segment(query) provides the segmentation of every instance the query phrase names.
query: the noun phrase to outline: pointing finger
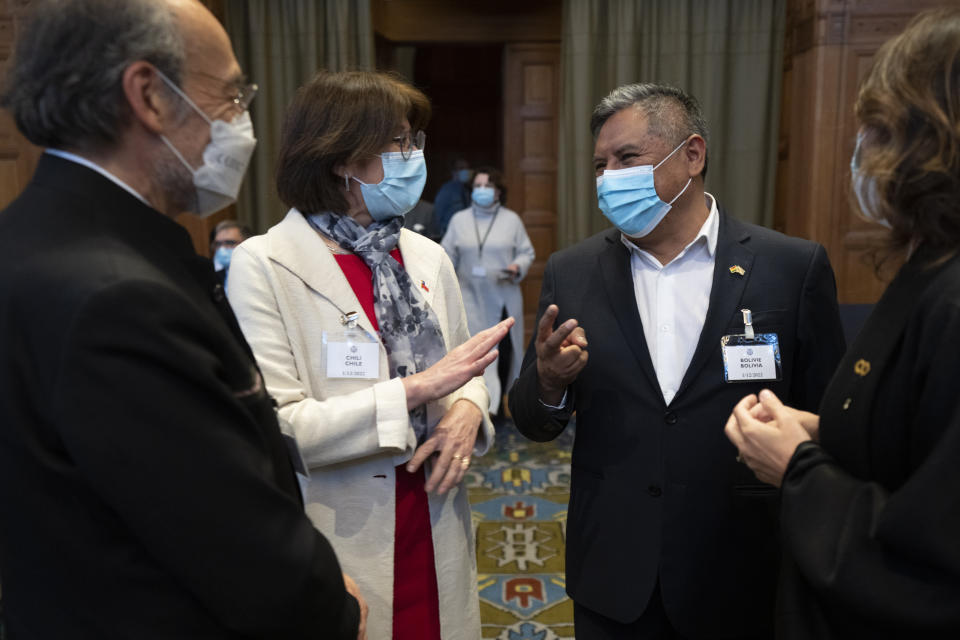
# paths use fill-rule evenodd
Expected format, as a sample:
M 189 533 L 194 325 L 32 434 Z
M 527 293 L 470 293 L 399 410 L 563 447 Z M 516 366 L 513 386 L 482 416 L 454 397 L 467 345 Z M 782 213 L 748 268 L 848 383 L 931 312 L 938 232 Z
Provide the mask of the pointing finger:
M 537 333 L 537 342 L 542 343 L 546 341 L 553 333 L 553 324 L 559 313 L 558 305 L 550 304 L 544 312 L 538 324 Z

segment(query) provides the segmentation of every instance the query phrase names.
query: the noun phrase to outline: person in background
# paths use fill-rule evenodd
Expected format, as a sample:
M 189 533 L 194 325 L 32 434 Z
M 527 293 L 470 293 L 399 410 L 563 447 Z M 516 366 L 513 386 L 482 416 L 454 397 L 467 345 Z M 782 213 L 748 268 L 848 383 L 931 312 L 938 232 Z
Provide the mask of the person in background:
M 225 220 L 218 223 L 210 235 L 210 251 L 215 270 L 223 283 L 225 283 L 233 250 L 241 243 L 254 235 L 249 227 L 234 220 Z
M 364 638 L 362 597 L 342 571 L 330 544 L 305 515 L 290 453 L 253 357 L 207 259 L 196 254 L 188 232 L 172 219 L 184 211 L 211 214 L 235 199 L 255 143 L 247 107 L 257 91 L 244 77 L 221 24 L 196 0 L 33 0 L 19 34 L 1 99 L 26 139 L 46 149 L 25 191 L 0 214 L 0 334 L 5 336 L 0 371 L 0 562 L 6 632 L 14 639 L 251 639 Z
M 280 416 L 291 424 L 308 466 L 307 510 L 318 529 L 328 533 L 340 559 L 370 601 L 370 638 L 407 640 L 480 640 L 481 634 L 471 514 L 463 478 L 472 457 L 488 451 L 494 431 L 487 415 L 488 395 L 480 374 L 497 357 L 494 349 L 514 322 L 509 319 L 470 338 L 457 280 L 449 259 L 437 244 L 402 227 L 403 217 L 419 199 L 427 177 L 423 147 L 430 106 L 425 95 L 395 75 L 370 72 L 321 73 L 299 89 L 285 116 L 277 172 L 278 195 L 292 209 L 279 224 L 235 249 L 228 292 L 241 326 L 262 369 L 267 391 L 277 400 Z
M 410 212 L 404 215 L 403 227 L 436 241 L 440 238 L 435 236 L 433 225 L 433 217 L 434 205 L 430 202 L 423 199 L 420 199 Z
M 490 413 L 502 416 L 502 395 L 519 373 L 522 357 L 524 333 L 521 283 L 535 258 L 535 253 L 520 216 L 505 206 L 507 190 L 500 172 L 490 166 L 476 169 L 471 179 L 471 206 L 454 215 L 441 243 L 453 262 L 459 280 L 471 332 L 475 332 L 511 316 L 517 319 L 508 336 L 499 347 L 499 355 L 496 365 L 488 368 L 484 376 L 490 395 Z
M 708 130 L 697 100 L 678 88 L 649 83 L 619 86 L 598 104 L 591 120 L 600 211 L 616 226 L 551 256 L 545 268 L 536 330 L 509 398 L 512 417 L 521 433 L 539 442 L 556 438 L 576 412 L 566 550 L 566 587 L 573 600 L 577 640 L 658 639 L 755 639 L 771 637 L 779 548 L 776 523 L 777 493 L 751 476 L 722 432 L 730 410 L 744 393 L 770 385 L 801 408 L 815 408 L 844 348 L 832 269 L 823 246 L 736 220 L 705 189 Z
M 468 162 L 462 158 L 456 158 L 451 165 L 451 179 L 444 183 L 438 191 L 434 200 L 433 231 L 437 237 L 442 238 L 453 215 L 457 212 L 469 206 L 470 200 L 469 184 L 472 173 Z
M 793 640 L 958 638 L 960 634 L 960 400 L 957 390 L 960 371 L 960 98 L 960 8 L 918 14 L 903 33 L 882 45 L 859 91 L 854 111 L 860 126 L 851 163 L 852 191 L 864 217 L 887 227 L 888 258 L 905 259 L 836 371 L 816 414 L 789 407 L 770 389 L 746 396 L 734 410 L 725 431 L 757 479 L 780 488 L 779 520 L 787 562 L 781 572 L 777 622 L 779 638 Z

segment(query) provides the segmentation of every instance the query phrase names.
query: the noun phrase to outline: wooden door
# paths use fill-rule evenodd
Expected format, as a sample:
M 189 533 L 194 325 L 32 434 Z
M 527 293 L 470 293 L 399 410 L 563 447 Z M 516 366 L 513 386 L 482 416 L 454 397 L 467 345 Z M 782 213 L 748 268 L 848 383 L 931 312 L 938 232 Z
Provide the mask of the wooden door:
M 504 173 L 509 192 L 508 206 L 521 216 L 536 252 L 536 259 L 523 283 L 525 342 L 529 341 L 533 328 L 545 262 L 556 247 L 557 145 L 560 69 L 560 48 L 558 44 L 512 44 L 506 46 L 504 58 Z
M 1 110 L 0 115 L 0 208 L 6 207 L 23 189 L 29 181 L 35 169 L 42 150 L 28 142 L 17 130 L 13 118 L 7 110 Z M 12 60 L 14 39 L 21 25 L 21 18 L 30 0 L 1 0 L 0 5 L 0 72 L 4 78 Z
M 944 5 L 941 0 L 788 0 L 776 199 L 775 227 L 786 233 L 815 240 L 825 245 L 837 277 L 840 303 L 871 303 L 877 300 L 887 284 L 874 273 L 871 253 L 881 244 L 885 233 L 879 226 L 863 220 L 851 207 L 849 162 L 854 146 L 857 126 L 852 112 L 859 84 L 871 67 L 872 59 L 881 44 L 901 31 L 912 16 L 924 9 Z

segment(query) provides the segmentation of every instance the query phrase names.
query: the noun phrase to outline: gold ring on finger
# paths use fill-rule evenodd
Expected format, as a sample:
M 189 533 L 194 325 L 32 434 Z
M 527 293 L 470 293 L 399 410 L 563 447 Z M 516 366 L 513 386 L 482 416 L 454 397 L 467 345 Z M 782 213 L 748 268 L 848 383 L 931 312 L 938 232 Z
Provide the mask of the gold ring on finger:
M 465 468 L 469 467 L 470 463 L 470 458 L 468 457 L 463 457 L 461 461 L 461 465 L 464 469 Z
M 452 458 L 456 460 L 460 460 L 464 457 L 462 455 L 458 454 L 454 454 Z

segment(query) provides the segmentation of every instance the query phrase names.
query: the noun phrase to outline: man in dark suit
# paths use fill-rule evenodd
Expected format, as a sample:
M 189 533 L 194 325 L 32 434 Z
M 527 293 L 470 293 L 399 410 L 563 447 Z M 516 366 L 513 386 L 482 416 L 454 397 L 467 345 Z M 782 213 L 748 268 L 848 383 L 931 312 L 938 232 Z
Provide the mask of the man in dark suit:
M 601 209 L 617 227 L 551 256 L 547 264 L 540 299 L 538 328 L 510 397 L 511 412 L 520 432 L 539 442 L 557 437 L 575 411 L 577 419 L 567 526 L 566 588 L 574 601 L 577 640 L 631 638 L 770 638 L 778 560 L 776 488 L 757 482 L 723 434 L 726 419 L 739 398 L 766 385 L 797 407 L 813 410 L 844 348 L 833 273 L 822 246 L 734 220 L 703 190 L 707 156 L 706 127 L 695 99 L 675 88 L 642 83 L 615 89 L 595 110 L 592 125 L 596 142 L 594 158 Z M 752 324 L 746 328 L 742 308 L 751 310 Z M 777 334 L 778 351 L 769 335 Z
M 0 214 L 0 333 L 4 338 L 0 377 L 0 565 L 7 630 L 10 638 L 338 638 L 362 638 L 362 600 L 349 594 L 333 549 L 304 514 L 291 456 L 253 358 L 208 261 L 195 255 L 188 234 L 170 218 L 184 209 L 207 213 L 234 198 L 254 144 L 246 109 L 255 87 L 245 86 L 227 36 L 215 18 L 196 0 L 34 0 L 2 100 L 29 141 L 48 148 L 24 193 Z

